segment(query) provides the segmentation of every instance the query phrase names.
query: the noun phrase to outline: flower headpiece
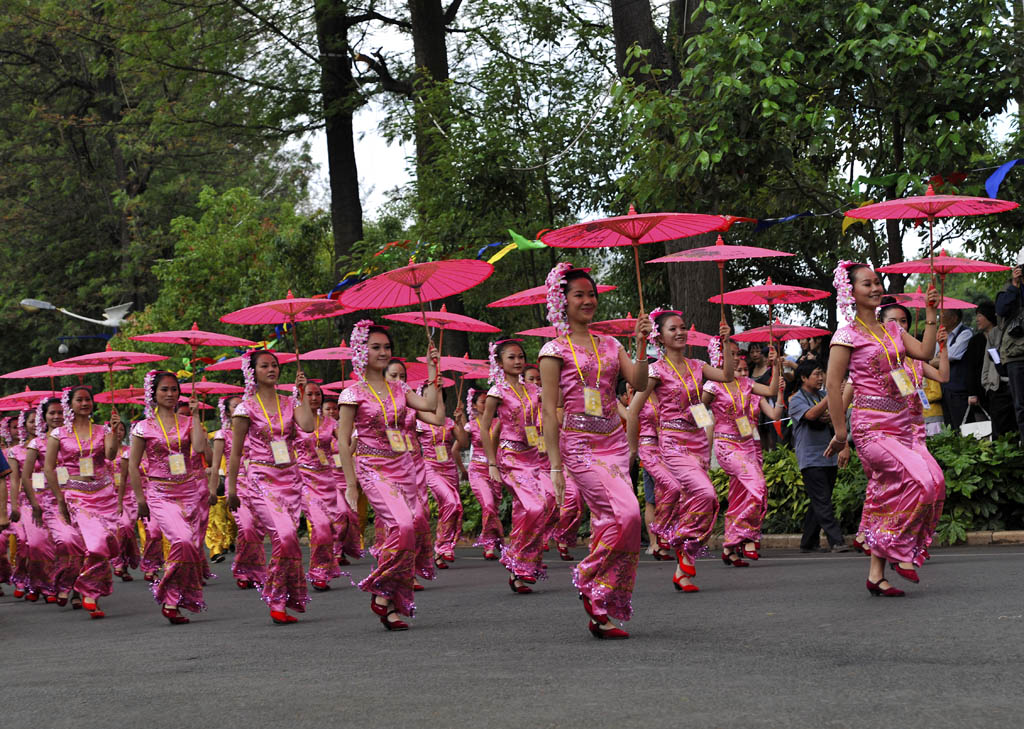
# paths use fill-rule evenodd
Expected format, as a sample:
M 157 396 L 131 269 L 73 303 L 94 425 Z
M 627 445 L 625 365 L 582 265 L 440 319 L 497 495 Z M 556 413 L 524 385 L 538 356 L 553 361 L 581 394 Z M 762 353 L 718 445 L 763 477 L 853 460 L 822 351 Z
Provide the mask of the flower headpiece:
M 36 407 L 36 428 L 37 436 L 46 432 L 45 414 L 44 409 L 45 404 L 49 398 L 45 398 L 40 399 Z
M 350 347 L 352 350 L 352 361 L 354 378 L 358 380 L 363 380 L 368 360 L 368 346 L 369 328 L 374 325 L 373 320 L 365 319 L 358 322 L 353 328 L 350 338 Z
M 153 406 L 155 398 L 155 386 L 156 376 L 159 370 L 149 370 L 145 376 L 143 385 L 144 411 L 144 417 L 147 419 L 154 417 L 154 410 Z
M 466 411 L 467 417 L 470 417 L 472 412 L 473 406 L 472 406 L 476 392 L 476 389 L 471 387 L 472 388 L 468 388 L 467 394 L 466 405 Z
M 721 368 L 723 363 L 723 357 L 721 343 L 721 339 L 718 337 L 712 337 L 707 346 L 707 350 L 711 366 L 717 368 Z
M 837 294 L 837 311 L 839 316 L 849 323 L 854 319 L 856 310 L 852 284 L 849 279 L 848 269 L 853 266 L 862 265 L 852 261 L 840 260 L 834 272 L 833 284 Z
M 218 404 L 218 409 L 222 432 L 222 436 L 231 431 L 231 416 L 227 411 L 228 402 L 229 404 L 231 397 L 230 395 L 225 397 L 220 398 Z
M 252 363 L 253 359 L 252 352 L 248 352 L 242 355 L 241 362 L 241 369 L 243 374 L 245 395 L 252 396 L 256 391 L 256 382 L 254 369 Z
M 667 313 L 673 313 L 681 316 L 682 312 L 665 307 L 656 307 L 649 315 L 653 325 L 651 331 L 647 337 L 648 345 L 654 347 L 659 358 L 664 355 L 664 348 L 662 343 L 657 339 L 660 335 L 659 327 L 656 322 L 658 316 Z
M 29 408 L 21 411 L 18 416 L 17 425 L 18 445 L 25 445 L 27 436 L 26 419 L 27 414 L 32 410 Z
M 0 422 L 0 438 L 6 443 L 10 444 L 12 441 L 12 435 L 10 429 L 10 423 L 11 417 L 4 417 Z
M 70 427 L 73 425 L 73 413 L 71 409 L 71 393 L 73 389 L 72 387 L 67 387 L 62 390 L 61 401 L 64 425 Z
M 573 269 L 572 263 L 560 262 L 550 271 L 546 278 L 547 292 L 547 317 L 549 322 L 558 332 L 560 336 L 567 336 L 569 332 L 569 326 L 567 318 L 567 300 L 564 289 L 567 272 Z

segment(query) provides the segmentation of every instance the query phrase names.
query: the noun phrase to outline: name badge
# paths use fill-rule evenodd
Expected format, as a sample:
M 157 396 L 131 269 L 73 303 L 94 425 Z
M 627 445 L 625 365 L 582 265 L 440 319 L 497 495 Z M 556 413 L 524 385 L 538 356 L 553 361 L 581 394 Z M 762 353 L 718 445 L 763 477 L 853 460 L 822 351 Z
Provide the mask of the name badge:
M 735 421 L 740 435 L 743 437 L 749 437 L 752 435 L 753 429 L 749 418 L 745 416 L 739 416 Z
M 271 447 L 275 465 L 283 465 L 291 463 L 291 458 L 286 441 L 280 440 L 271 441 Z
M 335 453 L 333 456 L 333 463 L 336 468 L 342 468 L 342 464 L 341 457 L 339 453 Z
M 170 474 L 176 476 L 186 474 L 186 467 L 184 455 L 180 453 L 171 453 L 168 458 L 168 462 Z
M 911 395 L 915 390 L 905 370 L 901 369 L 895 369 L 891 371 L 890 375 L 896 386 L 900 395 L 905 397 Z
M 759 430 L 757 428 L 753 428 L 752 433 L 752 439 L 755 441 L 761 441 L 761 438 Z
M 537 443 L 538 453 L 547 453 L 547 449 L 545 440 L 541 437 L 539 437 Z
M 34 472 L 31 477 L 31 481 L 33 489 L 38 491 L 43 490 L 46 486 L 45 475 L 40 472 Z
M 321 448 L 316 448 L 316 455 L 320 464 L 323 465 L 328 465 L 328 462 L 326 454 Z
M 711 426 L 713 422 L 710 414 L 706 407 L 702 402 L 694 405 L 690 406 L 689 411 L 696 425 L 701 428 L 705 428 Z
M 59 485 L 63 485 L 67 483 L 70 479 L 69 472 L 66 467 L 56 467 L 56 474 Z
M 406 452 L 407 448 L 406 441 L 402 433 L 394 429 L 388 429 L 385 431 L 391 448 L 393 452 L 401 453 Z
M 600 392 L 596 388 L 584 387 L 584 411 L 587 416 L 603 416 L 603 410 Z
M 448 454 L 446 446 L 442 444 L 438 444 L 435 448 L 436 461 L 441 462 L 447 462 L 448 458 Z
M 121 472 L 118 470 L 113 473 L 114 485 L 120 488 L 121 482 Z
M 923 409 L 926 410 L 930 408 L 930 402 L 923 388 L 918 388 L 916 393 L 921 403 Z
M 525 430 L 526 440 L 528 445 L 536 447 L 539 442 L 538 431 L 536 426 L 526 425 Z
M 415 447 L 414 442 L 411 435 L 407 433 L 405 436 L 405 442 L 406 450 L 410 452 L 415 452 Z
M 79 475 L 82 477 L 94 477 L 94 467 L 93 458 L 90 456 L 79 458 Z

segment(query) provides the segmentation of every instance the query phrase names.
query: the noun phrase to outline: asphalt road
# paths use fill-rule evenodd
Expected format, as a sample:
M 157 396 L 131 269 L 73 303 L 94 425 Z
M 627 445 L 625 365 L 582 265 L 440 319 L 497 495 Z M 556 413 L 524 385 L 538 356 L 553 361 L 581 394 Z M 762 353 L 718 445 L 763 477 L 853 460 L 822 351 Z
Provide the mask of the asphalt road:
M 894 579 L 909 592 L 904 599 L 872 598 L 864 588 L 867 560 L 857 554 L 815 555 L 773 551 L 749 569 L 725 568 L 718 559 L 698 562 L 700 594 L 678 594 L 669 582 L 673 566 L 644 557 L 640 565 L 629 641 L 597 641 L 586 632 L 586 617 L 568 578 L 571 565 L 550 552 L 551 577 L 532 595 L 513 595 L 500 564 L 480 560 L 477 551 L 461 550 L 455 565 L 418 596 L 418 613 L 409 632 L 387 633 L 368 609 L 369 597 L 347 584 L 317 595 L 299 624 L 274 627 L 256 594 L 235 589 L 227 563 L 213 566 L 222 577 L 207 588 L 208 610 L 186 626 L 171 626 L 161 617 L 143 581 L 115 585 L 115 594 L 102 602 L 108 617 L 91 622 L 85 612 L 13 600 L 9 586 L 0 601 L 0 721 L 4 726 L 101 727 L 531 727 L 922 727 L 1021 726 L 1024 709 L 1024 546 L 936 549 L 917 586 Z M 352 568 L 357 579 L 369 572 L 366 560 Z

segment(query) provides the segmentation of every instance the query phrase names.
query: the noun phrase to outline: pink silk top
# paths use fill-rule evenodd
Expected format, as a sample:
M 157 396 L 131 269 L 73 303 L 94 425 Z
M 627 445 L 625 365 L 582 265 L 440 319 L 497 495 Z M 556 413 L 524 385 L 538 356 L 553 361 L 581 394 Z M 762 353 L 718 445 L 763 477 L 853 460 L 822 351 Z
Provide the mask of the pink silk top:
M 523 443 L 528 443 L 525 427 L 528 425 L 536 427 L 539 421 L 540 409 L 540 389 L 531 383 L 520 383 L 519 395 L 506 383 L 499 383 L 489 388 L 487 396 L 496 398 L 500 401 L 496 411 L 497 419 L 501 427 L 501 439 Z
M 45 450 L 45 436 L 36 436 L 27 443 L 26 450 L 32 450 L 36 451 L 37 455 L 34 465 L 33 472 L 42 472 L 43 470 Z
M 639 438 L 658 438 L 658 408 L 649 397 L 640 412 L 638 417 L 639 423 Z
M 246 396 L 233 413 L 234 417 L 247 417 L 250 422 L 244 445 L 245 455 L 254 462 L 273 465 L 275 463 L 271 443 L 278 440 L 284 440 L 289 446 L 290 463 L 294 463 L 292 447 L 298 429 L 294 422 L 295 401 L 290 397 L 278 395 L 277 399 L 280 404 L 280 417 L 278 417 L 278 407 L 273 400 L 261 403 L 257 399 L 256 395 Z
M 92 437 L 91 442 L 88 436 L 77 439 L 70 426 L 64 426 L 51 430 L 48 437 L 57 441 L 58 447 L 56 466 L 67 468 L 69 476 L 73 479 L 80 475 L 79 462 L 81 457 L 91 456 L 93 460 L 94 479 L 99 480 L 108 475 L 107 464 L 105 454 L 105 436 L 110 430 L 108 425 L 92 425 Z
M 710 410 L 715 420 L 714 433 L 732 436 L 737 439 L 741 438 L 736 421 L 741 415 L 745 415 L 753 429 L 757 427 L 760 402 L 760 397 L 752 392 L 755 382 L 747 376 L 731 383 L 705 382 L 704 390 L 714 395 Z
M 584 414 L 584 387 L 593 387 L 601 393 L 602 417 L 606 419 L 614 418 L 618 423 L 615 391 L 619 373 L 619 351 L 622 347 L 618 340 L 610 336 L 593 334 L 600 361 L 600 378 L 598 382 L 598 361 L 589 342 L 583 347 L 574 345 L 572 350 L 565 336 L 548 342 L 540 349 L 539 358 L 550 357 L 561 360 L 560 388 L 566 421 L 564 427 L 572 430 L 571 418 L 588 418 Z M 573 356 L 575 350 L 575 362 Z
M 658 398 L 659 422 L 661 427 L 669 427 L 676 430 L 697 428 L 689 408 L 701 402 L 704 362 L 696 359 L 687 359 L 678 370 L 683 379 L 678 377 L 671 364 L 660 358 L 649 367 L 649 377 L 657 380 L 654 391 Z
M 472 450 L 472 455 L 471 462 L 487 464 L 487 458 L 483 447 L 481 437 L 481 430 L 479 418 L 474 417 L 469 419 L 465 428 L 470 438 L 470 442 Z
M 21 444 L 17 444 L 9 448 L 7 456 L 8 460 L 15 461 L 19 468 L 19 470 L 23 468 L 27 451 L 27 447 Z M 39 459 L 37 457 L 37 464 Z
M 298 429 L 294 445 L 296 460 L 301 467 L 316 470 L 327 470 L 332 468 L 333 444 L 337 422 L 329 416 L 316 415 L 314 431 L 307 432 Z M 326 465 L 321 462 L 316 452 L 318 448 L 322 451 L 327 461 Z
M 357 442 L 372 449 L 391 453 L 391 447 L 386 433 L 386 429 L 398 429 L 405 434 L 404 425 L 409 409 L 406 404 L 407 383 L 400 381 L 386 383 L 390 388 L 390 396 L 386 386 L 375 396 L 366 382 L 360 382 L 342 391 L 338 401 L 341 406 L 355 407 L 354 426 L 357 433 Z
M 436 426 L 417 420 L 417 434 L 423 457 L 429 460 L 437 460 L 436 451 L 436 445 L 444 445 L 448 455 L 448 461 L 452 458 L 451 454 L 454 441 L 454 422 L 452 418 L 447 418 L 443 427 Z
M 192 478 L 188 471 L 184 474 L 171 475 L 169 458 L 170 454 L 182 454 L 189 465 L 192 453 L 190 444 L 192 417 L 178 417 L 177 432 L 173 423 L 169 428 L 164 424 L 167 438 L 154 416 L 133 424 L 130 435 L 142 439 L 145 445 L 143 457 L 146 463 L 145 477 L 152 479 L 181 482 Z
M 831 341 L 831 346 L 843 346 L 851 349 L 849 367 L 850 379 L 856 383 L 851 419 L 855 440 L 866 437 L 873 439 L 882 434 L 905 438 L 911 437 L 911 413 L 907 402 L 908 398 L 901 395 L 890 374 L 893 369 L 902 369 L 905 356 L 905 349 L 902 338 L 902 329 L 893 321 L 883 325 L 888 335 L 882 337 L 883 346 L 860 326 L 847 325 L 837 330 Z M 911 393 L 910 397 L 917 398 L 916 394 Z

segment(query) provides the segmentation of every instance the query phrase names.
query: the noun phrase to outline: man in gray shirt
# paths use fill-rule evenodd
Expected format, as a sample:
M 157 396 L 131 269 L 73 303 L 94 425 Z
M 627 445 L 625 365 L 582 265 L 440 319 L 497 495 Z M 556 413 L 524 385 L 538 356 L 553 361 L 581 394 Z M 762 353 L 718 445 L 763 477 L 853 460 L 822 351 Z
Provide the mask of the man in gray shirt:
M 819 549 L 819 530 L 824 530 L 832 552 L 849 552 L 834 513 L 832 494 L 836 482 L 838 469 L 836 456 L 827 457 L 823 455 L 833 435 L 827 408 L 826 393 L 821 387 L 824 380 L 824 371 L 816 360 L 805 360 L 797 366 L 794 379 L 801 386 L 791 397 L 789 403 L 793 444 L 810 503 L 800 544 L 801 551 L 808 552 Z

